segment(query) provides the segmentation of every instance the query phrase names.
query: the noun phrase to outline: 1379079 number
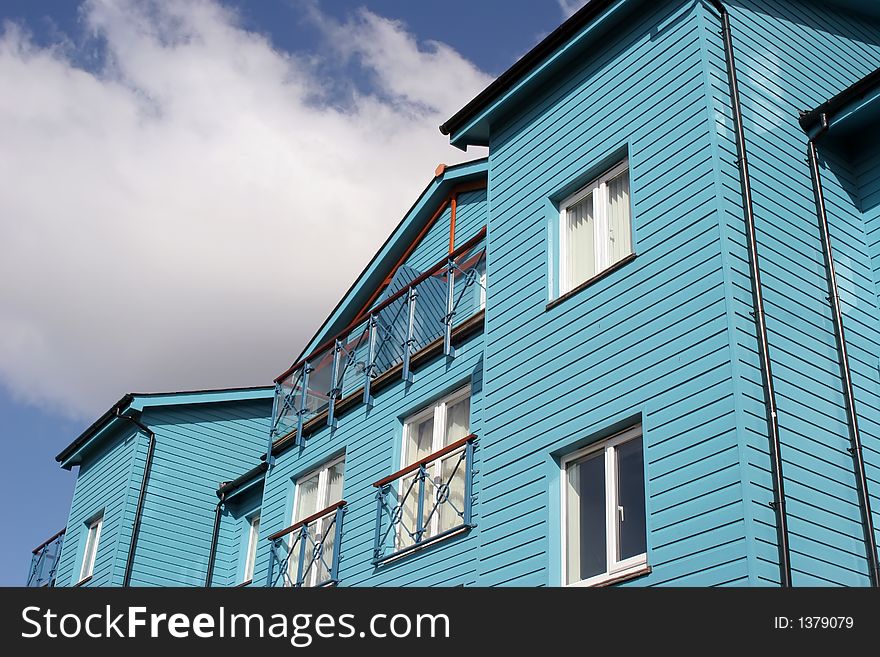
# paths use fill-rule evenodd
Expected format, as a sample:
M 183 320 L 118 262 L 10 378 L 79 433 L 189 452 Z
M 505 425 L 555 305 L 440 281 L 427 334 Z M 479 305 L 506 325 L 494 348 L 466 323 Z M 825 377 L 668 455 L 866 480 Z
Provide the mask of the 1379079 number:
M 803 616 L 796 619 L 796 623 L 800 629 L 852 629 L 854 625 L 854 618 L 846 616 Z

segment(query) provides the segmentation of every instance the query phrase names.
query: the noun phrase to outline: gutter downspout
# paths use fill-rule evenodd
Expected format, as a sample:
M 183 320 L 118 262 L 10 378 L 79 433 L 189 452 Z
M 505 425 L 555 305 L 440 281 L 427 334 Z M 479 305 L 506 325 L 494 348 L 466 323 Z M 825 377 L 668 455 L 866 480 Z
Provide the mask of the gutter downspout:
M 225 501 L 226 494 L 221 492 L 220 497 L 215 509 L 215 516 L 208 562 L 205 583 L 204 585 L 206 588 L 211 586 L 216 556 L 216 550 L 218 542 L 222 509 Z
M 828 298 L 832 309 L 841 375 L 843 383 L 851 446 L 848 450 L 853 457 L 868 560 L 870 579 L 873 587 L 880 587 L 880 565 L 878 559 L 876 538 L 869 498 L 868 485 L 856 409 L 852 379 L 847 350 L 827 213 L 821 179 L 818 157 L 815 140 L 828 129 L 828 116 L 822 112 L 821 117 L 821 129 L 816 135 L 808 139 L 807 153 L 822 243 L 829 294 Z
M 155 445 L 155 433 L 145 425 L 129 415 L 121 415 L 117 408 L 117 417 L 131 422 L 142 432 L 148 435 L 149 440 L 142 479 L 136 507 L 131 539 L 127 556 L 122 586 L 127 588 L 130 584 L 133 564 L 141 523 L 147 484 L 149 479 L 152 464 Z
M 781 452 L 776 399 L 772 373 L 757 246 L 757 240 L 741 107 L 737 78 L 729 14 L 720 0 L 706 0 L 720 15 L 734 126 L 736 141 L 747 242 L 750 264 L 750 272 L 754 309 L 753 313 L 756 324 L 770 445 L 771 467 L 774 500 L 771 504 L 776 514 L 776 524 L 781 587 L 791 587 L 791 569 Z

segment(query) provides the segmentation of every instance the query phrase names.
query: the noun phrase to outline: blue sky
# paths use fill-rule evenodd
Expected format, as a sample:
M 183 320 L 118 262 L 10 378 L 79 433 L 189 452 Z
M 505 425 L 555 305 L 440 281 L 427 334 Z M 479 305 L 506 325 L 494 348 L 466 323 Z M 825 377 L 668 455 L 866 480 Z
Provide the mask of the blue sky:
M 278 0 L 176 3 L 117 0 L 5 0 L 0 7 L 0 208 L 0 352 L 0 490 L 7 514 L 0 549 L 0 585 L 21 585 L 25 581 L 30 549 L 64 526 L 76 475 L 58 469 L 53 456 L 124 393 L 266 384 L 289 363 L 430 178 L 436 164 L 481 156 L 480 150 L 465 154 L 451 148 L 436 127 L 563 20 L 576 3 L 568 0 L 333 0 Z M 332 255 L 296 248 L 304 241 L 334 245 Z

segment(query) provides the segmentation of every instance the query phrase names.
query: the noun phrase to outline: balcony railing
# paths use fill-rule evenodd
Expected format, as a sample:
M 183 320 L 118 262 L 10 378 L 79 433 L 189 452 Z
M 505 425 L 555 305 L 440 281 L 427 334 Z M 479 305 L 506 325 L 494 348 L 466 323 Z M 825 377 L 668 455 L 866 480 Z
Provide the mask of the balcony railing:
M 471 434 L 376 482 L 376 522 L 373 563 L 377 565 L 472 527 L 473 479 L 474 452 L 477 436 Z
M 272 586 L 315 587 L 334 585 L 338 580 L 339 548 L 343 517 L 346 507 L 346 501 L 341 501 L 268 537 L 272 545 L 270 579 Z
M 61 550 L 66 529 L 62 529 L 39 546 L 33 550 L 32 559 L 27 582 L 27 587 L 50 587 L 54 586 Z
M 295 433 L 295 445 L 302 445 L 304 423 L 325 412 L 327 426 L 336 427 L 336 406 L 340 400 L 356 395 L 367 405 L 372 405 L 371 385 L 377 377 L 399 365 L 403 380 L 412 381 L 411 360 L 413 354 L 442 338 L 444 355 L 454 357 L 452 340 L 453 328 L 479 312 L 485 301 L 485 228 L 426 272 L 401 280 L 393 280 L 386 291 L 386 297 L 328 342 L 297 363 L 277 378 L 271 435 L 271 440 Z

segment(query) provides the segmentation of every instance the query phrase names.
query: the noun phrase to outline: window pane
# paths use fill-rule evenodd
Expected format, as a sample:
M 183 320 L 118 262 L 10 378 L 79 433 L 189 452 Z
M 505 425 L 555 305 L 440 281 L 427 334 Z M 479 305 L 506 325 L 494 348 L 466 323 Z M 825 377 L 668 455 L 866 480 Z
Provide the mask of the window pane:
M 329 467 L 327 480 L 328 482 L 328 489 L 325 506 L 329 506 L 342 500 L 344 465 L 344 461 L 341 461 Z
M 260 516 L 258 515 L 252 518 L 250 522 L 250 527 L 248 549 L 246 559 L 244 577 L 244 581 L 251 580 L 253 573 L 260 523 Z
M 617 262 L 632 253 L 632 240 L 630 220 L 629 179 L 627 170 L 607 182 L 608 196 L 608 205 L 609 246 L 608 250 L 610 257 L 609 266 Z
M 294 517 L 294 522 L 297 522 L 313 514 L 317 511 L 319 474 L 315 473 L 297 483 L 297 496 L 296 507 Z
M 646 521 L 642 438 L 638 438 L 617 446 L 618 494 L 618 503 L 622 510 L 618 512 L 619 544 L 619 559 L 623 560 L 646 552 Z
M 567 271 L 564 275 L 568 280 L 563 282 L 570 289 L 592 277 L 596 274 L 595 248 L 594 237 L 595 224 L 593 204 L 595 193 L 591 193 L 566 209 L 567 223 L 567 233 L 566 237 L 567 251 L 566 255 Z
M 604 452 L 600 452 L 568 466 L 567 515 L 567 578 L 569 584 L 606 572 L 605 466 Z
M 94 562 L 96 543 L 96 539 L 98 523 L 94 522 L 88 527 L 86 542 L 80 576 L 80 580 L 92 574 Z
M 407 464 L 411 464 L 432 453 L 433 449 L 433 436 L 434 420 L 433 415 L 424 420 L 411 423 L 407 428 L 407 433 L 406 460 Z
M 467 397 L 447 407 L 447 425 L 444 446 L 448 445 L 469 435 L 470 398 Z

